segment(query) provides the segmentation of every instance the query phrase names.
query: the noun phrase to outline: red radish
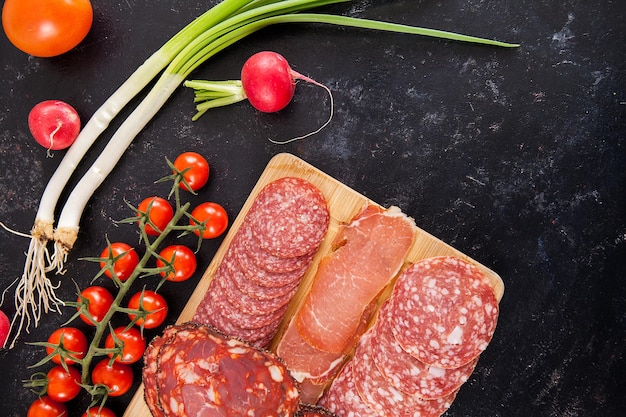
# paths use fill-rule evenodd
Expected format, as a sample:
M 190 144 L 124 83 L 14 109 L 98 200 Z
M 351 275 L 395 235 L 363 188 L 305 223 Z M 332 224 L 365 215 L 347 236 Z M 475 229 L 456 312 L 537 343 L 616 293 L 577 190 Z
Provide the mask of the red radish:
M 262 112 L 276 112 L 286 107 L 294 95 L 296 79 L 301 79 L 320 86 L 317 82 L 291 69 L 286 59 L 278 53 L 270 51 L 263 51 L 253 55 L 244 63 L 241 74 L 242 87 L 247 98 L 253 107 Z
M 76 139 L 80 131 L 81 125 L 80 119 L 76 110 L 71 106 L 63 101 L 55 100 L 46 100 L 34 106 L 30 112 L 28 118 L 28 125 L 33 136 L 38 143 L 49 150 L 60 150 L 69 147 Z
M 8 318 L 5 313 L 0 310 L 0 347 L 2 347 L 5 343 L 8 337 L 8 336 L 10 329 L 10 322 Z
M 283 141 L 269 139 L 272 143 L 284 144 L 311 136 L 319 132 L 330 123 L 333 116 L 333 99 L 331 90 L 326 86 L 293 70 L 283 56 L 275 52 L 269 51 L 262 51 L 253 55 L 244 63 L 241 73 L 241 80 L 214 81 L 196 80 L 185 81 L 184 85 L 195 90 L 196 113 L 191 120 L 197 120 L 209 109 L 233 104 L 247 99 L 254 108 L 260 111 L 269 113 L 279 111 L 286 107 L 294 96 L 296 81 L 299 79 L 323 88 L 330 96 L 330 115 L 327 121 L 315 131 Z
M 244 64 L 241 73 L 241 81 L 246 96 L 253 107 L 263 112 L 275 112 L 284 108 L 291 100 L 295 91 L 295 80 L 300 75 L 291 69 L 286 59 L 281 55 L 277 53 L 269 51 L 262 51 L 251 56 Z

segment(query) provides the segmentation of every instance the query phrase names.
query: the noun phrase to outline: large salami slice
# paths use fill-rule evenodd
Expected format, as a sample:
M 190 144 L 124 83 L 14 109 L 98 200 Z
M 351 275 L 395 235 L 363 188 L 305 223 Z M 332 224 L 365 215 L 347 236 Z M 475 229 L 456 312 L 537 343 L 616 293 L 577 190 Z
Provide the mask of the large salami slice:
M 226 336 L 212 328 L 200 325 L 174 326 L 173 337 L 168 338 L 160 347 L 160 354 L 155 359 L 154 355 L 145 356 L 147 368 L 153 368 L 156 360 L 158 391 L 158 399 L 166 416 L 263 416 L 283 417 L 292 416 L 298 408 L 299 396 L 296 384 L 279 358 L 272 354 L 237 339 Z M 151 410 L 154 397 L 148 395 L 146 399 Z
M 358 346 L 354 357 L 353 376 L 356 390 L 364 401 L 382 416 L 412 417 L 416 416 L 423 417 L 438 417 L 449 408 L 457 393 L 455 392 L 444 397 L 431 400 L 425 400 L 416 395 L 409 395 L 399 389 L 391 383 L 374 363 L 372 355 L 372 350 L 375 343 L 372 339 L 372 333 L 367 333 Z
M 262 248 L 260 242 L 252 233 L 250 225 L 250 219 L 242 224 L 236 236 L 237 244 L 241 244 L 246 254 L 254 264 L 262 270 L 274 273 L 285 273 L 295 271 L 300 271 L 308 266 L 312 260 L 313 252 L 308 253 L 301 256 L 287 257 L 281 257 L 274 255 Z M 265 285 L 271 285 L 271 282 Z
M 322 193 L 310 183 L 304 179 L 293 177 L 286 177 L 272 182 L 263 188 L 255 200 L 249 212 L 251 230 L 261 247 L 272 254 L 279 257 L 295 257 L 307 255 L 316 249 L 326 233 L 325 227 L 328 223 L 330 217 L 326 201 Z
M 396 282 L 391 299 L 391 307 L 396 315 L 406 319 L 395 320 L 392 330 L 395 337 L 403 349 L 424 363 L 441 368 L 457 368 L 469 363 L 473 360 L 486 348 L 492 337 L 498 317 L 498 303 L 493 289 L 484 273 L 475 266 L 459 258 L 453 257 L 436 257 L 423 260 L 414 264 L 403 272 Z
M 369 406 L 358 393 L 356 389 L 353 372 L 353 361 L 347 363 L 339 374 L 335 379 L 329 389 L 320 400 L 319 404 L 323 406 L 336 414 L 340 417 L 381 417 L 381 415 Z
M 142 370 L 142 377 L 144 384 L 144 398 L 153 417 L 164 417 L 165 415 L 160 401 L 159 386 L 157 382 L 158 365 L 158 361 L 162 348 L 165 344 L 169 343 L 179 329 L 188 327 L 191 324 L 187 324 L 180 326 L 169 326 L 163 331 L 162 335 L 154 338 L 147 347 L 144 353 L 144 366 Z
M 378 368 L 387 378 L 392 385 L 407 394 L 417 396 L 423 399 L 434 399 L 447 396 L 458 390 L 463 383 L 467 380 L 475 368 L 478 358 L 465 365 L 455 369 L 445 369 L 425 364 L 402 349 L 393 334 L 392 329 L 394 317 L 387 302 L 381 309 L 375 326 L 372 331 L 372 342 L 371 353 Z

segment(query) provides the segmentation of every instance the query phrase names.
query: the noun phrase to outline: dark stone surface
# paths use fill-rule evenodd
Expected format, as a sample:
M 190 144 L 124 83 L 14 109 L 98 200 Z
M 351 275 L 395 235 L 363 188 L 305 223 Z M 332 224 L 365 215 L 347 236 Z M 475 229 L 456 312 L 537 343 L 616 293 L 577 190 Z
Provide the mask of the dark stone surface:
M 267 138 L 286 139 L 317 128 L 328 116 L 328 99 L 322 89 L 299 83 L 293 104 L 277 115 L 258 114 L 245 103 L 213 111 L 192 124 L 192 93 L 181 87 L 135 140 L 108 179 L 96 192 L 85 210 L 79 239 L 57 293 L 65 300 L 73 299 L 76 283 L 84 288 L 97 271 L 95 265 L 79 259 L 97 255 L 108 239 L 134 242 L 137 238 L 134 227 L 114 223 L 130 214 L 125 202 L 136 203 L 145 196 L 165 193 L 168 186 L 152 183 L 168 172 L 164 161 L 187 149 L 204 153 L 213 167 L 210 185 L 191 201 L 213 200 L 222 203 L 234 219 L 268 161 L 278 152 L 291 152 L 382 205 L 399 205 L 420 227 L 500 273 L 506 285 L 497 332 L 470 380 L 466 383 L 446 416 L 614 416 L 626 414 L 624 348 L 626 340 L 625 196 L 626 68 L 625 3 L 617 1 L 412 1 L 358 1 L 329 8 L 331 12 L 437 28 L 521 43 L 520 49 L 509 50 L 409 36 L 323 26 L 293 25 L 269 28 L 251 36 L 203 65 L 192 77 L 217 80 L 237 78 L 243 61 L 253 53 L 266 48 L 283 54 L 297 70 L 332 88 L 336 106 L 333 122 L 317 136 L 284 146 L 272 145 Z M 30 136 L 25 118 L 32 106 L 45 99 L 62 99 L 76 106 L 84 122 L 148 55 L 211 3 L 196 1 L 174 2 L 138 0 L 130 2 L 94 1 L 95 21 L 90 35 L 76 50 L 48 60 L 28 57 L 0 38 L 0 220 L 15 230 L 29 231 L 45 184 L 64 154 L 56 151 L 52 159 Z M 24 343 L 43 340 L 72 314 L 68 309 L 63 316 L 49 315 L 13 350 L 0 352 L 1 416 L 24 416 L 35 395 L 21 385 L 36 370 L 27 368 L 42 358 L 42 350 Z M 0 243 L 0 289 L 4 290 L 21 272 L 27 239 L 2 232 Z M 172 304 L 169 322 L 174 322 L 200 275 L 186 283 L 162 289 Z M 207 267 L 220 241 L 206 242 L 199 255 L 200 271 Z M 110 401 L 120 416 L 131 395 Z M 81 416 L 85 400 L 72 403 L 70 416 Z M 104 144 L 99 142 L 86 158 L 91 162 Z M 10 295 L 1 308 L 9 315 L 13 309 Z

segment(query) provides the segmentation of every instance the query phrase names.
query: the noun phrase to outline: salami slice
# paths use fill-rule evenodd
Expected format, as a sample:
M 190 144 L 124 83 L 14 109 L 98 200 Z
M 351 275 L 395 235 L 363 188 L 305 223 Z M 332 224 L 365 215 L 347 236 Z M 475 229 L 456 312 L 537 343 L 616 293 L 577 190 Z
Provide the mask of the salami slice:
M 210 293 L 209 299 L 212 304 L 211 308 L 219 310 L 220 314 L 229 320 L 234 325 L 243 329 L 261 329 L 281 321 L 284 314 L 288 306 L 287 304 L 275 310 L 269 309 L 265 314 L 251 314 L 243 310 L 229 301 L 230 297 L 224 295 L 219 289 Z M 220 288 L 219 281 L 216 280 L 216 287 Z M 256 301 L 261 305 L 264 301 Z
M 280 258 L 281 267 L 276 264 L 275 271 L 263 267 L 259 265 L 260 262 L 256 262 L 246 247 L 245 241 L 241 238 L 234 239 L 230 246 L 233 248 L 233 254 L 237 260 L 240 268 L 246 278 L 254 284 L 269 288 L 283 288 L 298 282 L 306 272 L 313 256 L 307 256 L 302 258 L 292 265 L 287 266 L 287 261 L 294 258 Z
M 423 399 L 416 395 L 408 395 L 394 386 L 377 367 L 373 360 L 372 349 L 375 342 L 372 338 L 372 333 L 367 333 L 358 345 L 353 361 L 353 377 L 356 390 L 363 401 L 382 416 L 415 417 L 438 417 L 448 409 L 456 396 L 456 392 L 441 398 L 430 400 Z
M 264 315 L 271 314 L 279 310 L 288 304 L 291 300 L 297 289 L 295 286 L 286 293 L 278 297 L 261 300 L 254 298 L 240 290 L 232 279 L 233 271 L 228 271 L 226 274 L 219 277 L 215 290 L 221 292 L 220 296 L 224 297 L 234 306 L 242 312 L 252 315 Z
M 147 347 L 144 353 L 144 365 L 142 369 L 142 377 L 144 384 L 144 398 L 153 417 L 166 417 L 160 400 L 159 386 L 157 382 L 158 364 L 161 348 L 174 337 L 179 328 L 184 328 L 188 325 L 185 325 L 180 327 L 172 326 L 167 327 L 160 336 L 154 338 Z
M 467 364 L 455 369 L 445 369 L 425 364 L 403 350 L 393 335 L 392 329 L 394 317 L 387 302 L 381 309 L 375 326 L 372 331 L 372 341 L 371 353 L 378 368 L 385 376 L 393 386 L 410 395 L 416 395 L 423 399 L 434 399 L 444 397 L 458 390 L 463 383 L 467 380 L 473 371 L 478 360 L 478 357 Z
M 281 286 L 265 286 L 258 283 L 257 280 L 252 279 L 243 272 L 243 268 L 241 264 L 237 263 L 238 268 L 236 268 L 230 271 L 230 278 L 240 291 L 250 297 L 257 300 L 266 301 L 280 298 L 284 296 L 290 297 L 298 286 L 302 275 L 290 274 L 295 278 Z
M 363 399 L 356 390 L 355 381 L 353 373 L 353 362 L 349 361 L 335 379 L 327 392 L 323 395 L 318 404 L 328 409 L 336 414 L 340 417 L 380 417 L 379 413 L 372 409 Z
M 257 196 L 248 214 L 251 230 L 262 248 L 275 256 L 288 258 L 302 256 L 309 254 L 316 250 L 326 233 L 330 217 L 326 201 L 322 193 L 309 182 L 303 179 L 294 177 L 285 177 L 274 181 L 264 187 Z
M 279 358 L 269 352 L 254 347 L 240 340 L 226 336 L 206 326 L 179 327 L 174 336 L 161 346 L 161 354 L 157 360 L 160 400 L 166 415 L 246 416 L 251 415 L 285 417 L 293 415 L 298 408 L 299 398 L 296 384 Z
M 184 379 L 179 375 L 193 372 L 193 364 L 188 357 L 198 343 L 204 338 L 211 337 L 211 333 L 206 326 L 191 326 L 187 325 L 183 327 L 173 327 L 174 333 L 161 348 L 161 351 L 157 361 L 157 374 L 156 378 L 159 389 L 159 399 L 165 415 L 184 415 L 184 407 L 180 393 L 176 392 L 176 389 Z M 212 354 L 212 352 L 205 352 L 206 356 Z
M 258 239 L 253 235 L 250 224 L 251 220 L 246 219 L 238 231 L 238 238 L 241 233 L 242 244 L 246 253 L 250 258 L 254 264 L 260 268 L 269 272 L 280 273 L 290 272 L 296 270 L 300 270 L 307 267 L 310 263 L 312 259 L 314 251 L 308 252 L 300 256 L 284 257 L 277 256 L 264 249 Z
M 402 320 L 395 320 L 392 329 L 394 336 L 403 349 L 424 363 L 441 368 L 458 368 L 471 362 L 486 348 L 492 337 L 498 317 L 498 304 L 494 291 L 487 278 L 477 267 L 459 258 L 449 256 L 429 258 L 413 264 L 400 275 L 395 285 L 391 300 L 391 306 L 396 316 L 406 318 Z

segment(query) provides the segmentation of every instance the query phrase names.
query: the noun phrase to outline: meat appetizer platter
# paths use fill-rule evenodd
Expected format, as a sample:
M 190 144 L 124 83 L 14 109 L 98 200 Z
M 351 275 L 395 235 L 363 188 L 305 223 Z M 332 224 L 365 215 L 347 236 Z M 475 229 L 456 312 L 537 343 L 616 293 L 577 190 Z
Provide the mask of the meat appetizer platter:
M 177 321 L 151 342 L 144 357 L 143 382 L 126 410 L 125 416 L 144 417 L 174 415 L 236 415 L 439 416 L 448 408 L 471 373 L 495 331 L 499 304 L 504 292 L 504 283 L 498 274 L 416 226 L 413 220 L 396 207 L 385 208 L 291 154 L 283 153 L 272 157 Z M 235 373 L 240 370 L 248 382 L 238 381 Z M 249 409 L 229 409 L 228 401 Z M 216 409 L 225 408 L 226 414 L 210 414 Z

